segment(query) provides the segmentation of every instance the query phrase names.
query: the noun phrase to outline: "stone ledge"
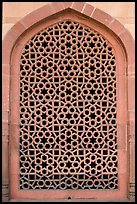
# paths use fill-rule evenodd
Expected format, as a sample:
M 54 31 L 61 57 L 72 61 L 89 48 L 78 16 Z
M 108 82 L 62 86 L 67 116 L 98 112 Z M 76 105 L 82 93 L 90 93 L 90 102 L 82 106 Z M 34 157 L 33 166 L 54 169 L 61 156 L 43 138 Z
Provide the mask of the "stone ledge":
M 12 199 L 8 202 L 130 202 L 129 199 L 114 199 L 110 200 L 102 199 L 98 200 L 100 199 L 54 199 L 48 200 L 50 199 L 42 200 L 26 200 L 28 199 L 24 200 L 26 199 L 20 200 L 16 199 Z

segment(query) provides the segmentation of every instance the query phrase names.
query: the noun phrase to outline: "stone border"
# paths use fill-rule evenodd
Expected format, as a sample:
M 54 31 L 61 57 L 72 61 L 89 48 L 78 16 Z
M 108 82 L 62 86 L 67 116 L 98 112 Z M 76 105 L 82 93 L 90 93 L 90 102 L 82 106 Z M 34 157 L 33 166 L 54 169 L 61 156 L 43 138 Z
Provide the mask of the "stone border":
M 135 43 L 133 38 L 128 30 L 118 21 L 111 16 L 97 8 L 94 7 L 84 2 L 52 2 L 34 11 L 23 18 L 19 21 L 10 29 L 6 35 L 3 40 L 2 47 L 2 85 L 3 83 L 2 90 L 2 178 L 3 198 L 3 202 L 9 201 L 9 188 L 8 190 L 9 185 L 8 176 L 8 148 L 9 126 L 9 122 L 10 106 L 9 102 L 10 98 L 10 70 L 12 65 L 10 59 L 11 61 L 11 55 L 13 48 L 16 44 L 17 41 L 25 31 L 41 21 L 46 18 L 52 15 L 69 8 L 87 16 L 89 18 L 91 18 L 104 25 L 104 28 L 109 29 L 110 32 L 113 32 L 120 41 L 126 55 L 127 69 L 127 79 L 128 103 L 128 134 L 129 150 L 130 154 L 129 156 L 130 164 L 129 162 L 130 168 L 130 173 L 129 178 L 130 176 L 129 187 L 129 196 L 130 200 L 134 200 L 134 192 L 135 192 L 133 187 L 135 182 L 134 178 L 135 178 L 134 168 L 135 161 L 134 156 L 135 158 L 134 151 L 135 147 L 134 143 L 135 139 L 134 137 L 135 109 L 135 103 L 134 105 L 135 97 L 134 86 L 135 80 Z

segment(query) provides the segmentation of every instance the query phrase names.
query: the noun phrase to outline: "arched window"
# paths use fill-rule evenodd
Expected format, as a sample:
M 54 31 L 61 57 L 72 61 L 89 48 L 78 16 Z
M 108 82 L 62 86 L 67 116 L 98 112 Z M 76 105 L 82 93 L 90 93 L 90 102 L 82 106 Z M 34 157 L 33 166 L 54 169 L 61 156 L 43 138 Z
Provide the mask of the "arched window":
M 10 112 L 9 159 L 10 199 L 30 199 L 34 200 L 41 199 L 80 199 L 84 198 L 95 199 L 105 199 L 109 200 L 120 199 L 127 199 L 128 195 L 127 189 L 129 181 L 128 151 L 129 151 L 127 128 L 128 117 L 127 100 L 127 67 L 132 63 L 128 60 L 127 52 L 122 41 L 122 37 L 116 35 L 113 26 L 116 22 L 113 18 L 102 12 L 105 17 L 103 23 L 103 15 L 101 21 L 96 17 L 99 10 L 95 10 L 91 7 L 93 14 L 90 18 L 86 15 L 77 11 L 73 7 L 66 8 L 57 10 L 55 14 L 51 15 L 48 12 L 46 18 L 40 16 L 41 19 L 28 21 L 29 17 L 24 18 L 18 25 L 21 31 L 10 53 L 9 65 L 10 69 Z M 44 12 L 46 8 L 40 9 L 36 13 Z M 125 31 L 121 25 L 121 33 Z

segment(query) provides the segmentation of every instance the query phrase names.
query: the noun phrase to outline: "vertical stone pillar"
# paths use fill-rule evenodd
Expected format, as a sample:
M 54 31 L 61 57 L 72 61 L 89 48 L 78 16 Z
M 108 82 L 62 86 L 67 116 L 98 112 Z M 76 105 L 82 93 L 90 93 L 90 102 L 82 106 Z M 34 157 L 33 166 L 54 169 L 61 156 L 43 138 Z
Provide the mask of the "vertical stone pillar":
M 130 120 L 129 127 L 129 196 L 130 202 L 135 202 L 135 127 L 134 122 L 131 122 Z
M 8 50 L 8 44 L 7 46 L 4 51 L 4 46 L 3 47 L 2 53 L 3 57 L 2 72 L 2 200 L 3 202 L 7 202 L 9 199 L 9 168 L 8 164 L 9 160 L 8 156 L 9 154 L 9 117 L 9 96 L 10 90 L 9 92 L 10 82 L 10 64 L 11 63 L 7 62 L 6 56 L 7 58 L 7 53 L 5 50 Z
M 134 56 L 134 49 L 130 50 L 132 51 L 131 54 L 132 66 L 129 67 L 128 72 L 128 128 L 128 136 L 129 154 L 129 199 L 131 202 L 135 202 L 135 70 L 134 61 L 135 63 Z
M 8 63 L 6 63 L 6 52 L 7 51 L 3 50 L 3 56 L 2 73 L 2 200 L 3 202 L 7 202 L 9 199 L 9 165 L 8 167 L 9 159 L 9 109 L 9 96 L 10 90 L 9 92 L 10 82 L 10 64 Z M 7 44 L 6 50 L 8 50 L 8 46 Z M 5 59 L 5 64 L 4 62 Z
M 7 202 L 9 199 L 9 175 L 8 158 L 8 151 L 9 153 L 8 149 L 9 143 L 8 137 L 9 139 L 9 132 L 8 115 L 8 111 L 3 111 L 2 116 L 3 116 L 2 131 L 2 202 Z

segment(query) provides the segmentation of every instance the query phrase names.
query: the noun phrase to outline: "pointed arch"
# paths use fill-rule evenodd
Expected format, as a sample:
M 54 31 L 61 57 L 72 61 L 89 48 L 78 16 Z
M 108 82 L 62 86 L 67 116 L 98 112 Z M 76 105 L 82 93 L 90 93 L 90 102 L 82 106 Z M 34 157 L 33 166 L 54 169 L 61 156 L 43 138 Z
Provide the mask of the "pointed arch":
M 5 64 L 10 61 L 10 53 L 16 42 L 22 35 L 25 32 L 29 29 L 36 24 L 40 23 L 42 20 L 46 20 L 49 17 L 59 12 L 69 8 L 82 14 L 88 16 L 86 17 L 91 18 L 93 19 L 104 26 L 105 29 L 108 29 L 114 33 L 121 42 L 125 49 L 125 52 L 128 53 L 127 60 L 130 65 L 134 65 L 134 40 L 129 31 L 117 20 L 108 14 L 101 10 L 90 5 L 90 4 L 82 2 L 52 2 L 34 11 L 27 15 L 16 23 L 10 30 L 6 35 L 3 41 L 3 63 Z M 6 50 L 6 53 L 4 52 L 6 48 L 7 46 L 8 48 L 8 53 Z

